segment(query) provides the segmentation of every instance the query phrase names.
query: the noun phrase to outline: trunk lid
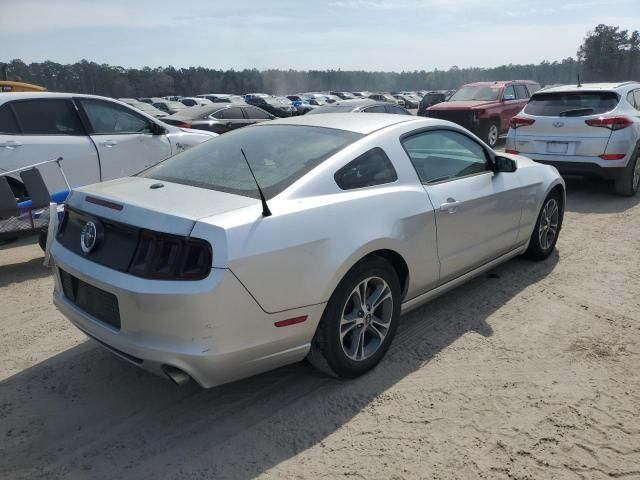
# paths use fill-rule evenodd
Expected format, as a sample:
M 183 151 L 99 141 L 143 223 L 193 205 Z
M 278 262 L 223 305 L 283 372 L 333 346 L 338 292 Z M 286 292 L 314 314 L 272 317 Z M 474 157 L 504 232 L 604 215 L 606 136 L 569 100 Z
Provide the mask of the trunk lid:
M 179 235 L 188 236 L 198 219 L 215 215 L 246 207 L 260 205 L 259 200 L 251 198 L 198 187 L 139 177 L 128 177 L 75 189 L 68 202 L 69 207 L 97 217 L 140 228 Z

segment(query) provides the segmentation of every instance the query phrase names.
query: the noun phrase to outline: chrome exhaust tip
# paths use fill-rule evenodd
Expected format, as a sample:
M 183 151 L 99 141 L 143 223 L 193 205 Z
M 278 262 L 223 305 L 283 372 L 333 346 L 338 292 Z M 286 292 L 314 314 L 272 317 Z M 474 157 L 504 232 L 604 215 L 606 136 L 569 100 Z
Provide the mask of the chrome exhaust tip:
M 167 365 L 163 365 L 162 368 L 163 371 L 168 378 L 178 385 L 183 385 L 187 383 L 191 380 L 191 377 L 186 373 L 180 369 L 172 366 Z

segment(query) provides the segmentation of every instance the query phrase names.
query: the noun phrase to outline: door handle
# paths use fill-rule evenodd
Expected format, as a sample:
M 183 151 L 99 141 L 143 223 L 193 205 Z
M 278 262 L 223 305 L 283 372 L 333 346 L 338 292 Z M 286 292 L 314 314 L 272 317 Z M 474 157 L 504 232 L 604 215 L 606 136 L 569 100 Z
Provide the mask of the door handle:
M 453 200 L 454 199 L 449 199 L 444 203 L 440 205 L 439 209 L 444 212 L 446 211 L 452 214 L 455 213 L 462 202 Z
M 16 141 L 10 140 L 5 142 L 0 142 L 0 147 L 9 148 L 9 149 L 14 148 L 20 147 L 22 144 Z
M 107 140 L 101 141 L 100 144 L 106 147 L 112 147 L 118 143 L 118 142 L 114 140 L 109 139 Z

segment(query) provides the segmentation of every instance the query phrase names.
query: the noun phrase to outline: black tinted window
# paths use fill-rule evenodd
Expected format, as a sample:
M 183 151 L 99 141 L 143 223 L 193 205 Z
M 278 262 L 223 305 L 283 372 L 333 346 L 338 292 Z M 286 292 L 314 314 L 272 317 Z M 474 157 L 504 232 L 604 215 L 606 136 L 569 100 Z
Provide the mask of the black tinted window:
M 555 92 L 553 93 L 538 93 L 532 96 L 529 102 L 525 107 L 524 112 L 531 115 L 538 116 L 584 116 L 604 113 L 613 110 L 617 105 L 619 101 L 618 96 L 613 92 Z
M 219 114 L 215 116 L 221 119 L 243 119 L 244 117 L 241 109 L 237 107 L 232 107 L 234 108 L 230 108 L 220 111 Z
M 270 198 L 276 195 L 335 153 L 363 136 L 357 133 L 327 128 L 286 125 L 267 125 L 271 122 L 266 122 L 260 126 L 232 131 L 191 148 L 158 164 L 140 175 L 146 177 L 208 188 L 255 198 L 259 198 L 256 186 L 240 149 L 245 152 L 257 179 L 266 196 Z
M 519 99 L 526 99 L 530 96 L 527 89 L 524 85 L 515 85 L 516 98 Z
M 436 182 L 487 171 L 486 154 L 484 148 L 479 144 L 465 135 L 449 130 L 438 130 L 420 133 L 403 139 L 402 143 L 410 158 L 417 172 L 420 179 L 423 183 Z
M 4 106 L 0 108 L 0 134 L 15 134 L 20 133 L 13 113 L 9 104 L 5 104 Z
M 387 113 L 405 115 L 410 114 L 408 111 L 400 107 L 392 105 L 386 105 L 385 108 Z
M 271 118 L 269 114 L 266 112 L 258 108 L 252 107 L 245 107 L 244 110 L 247 116 L 247 118 L 252 119 L 267 119 Z
M 383 150 L 379 148 L 375 148 L 360 156 L 336 172 L 334 178 L 339 187 L 344 190 L 360 188 L 389 183 L 397 180 L 397 174 L 391 162 Z
M 48 99 L 46 100 L 30 100 L 13 102 L 12 105 L 23 134 L 44 135 L 74 135 L 83 134 L 82 126 L 76 112 L 68 99 Z
M 148 120 L 125 107 L 115 104 L 99 100 L 87 99 L 79 99 L 88 118 L 93 130 L 97 134 L 116 134 L 139 133 L 147 133 L 151 131 L 150 124 Z

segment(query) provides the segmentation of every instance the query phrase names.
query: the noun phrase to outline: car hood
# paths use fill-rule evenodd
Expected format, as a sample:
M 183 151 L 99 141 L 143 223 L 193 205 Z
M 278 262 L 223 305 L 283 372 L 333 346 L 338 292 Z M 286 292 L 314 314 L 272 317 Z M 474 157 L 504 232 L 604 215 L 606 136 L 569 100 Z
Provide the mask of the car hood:
M 476 108 L 487 107 L 498 103 L 494 101 L 447 101 L 436 104 L 428 109 L 431 110 L 464 110 Z
M 208 189 L 141 177 L 128 177 L 83 187 L 73 191 L 67 203 L 71 207 L 97 216 L 133 226 L 180 235 L 189 235 L 195 223 L 199 219 L 212 216 L 247 207 L 254 207 L 260 204 L 258 199 Z M 162 188 L 149 188 L 155 184 L 162 184 Z M 87 197 L 92 197 L 88 202 Z

